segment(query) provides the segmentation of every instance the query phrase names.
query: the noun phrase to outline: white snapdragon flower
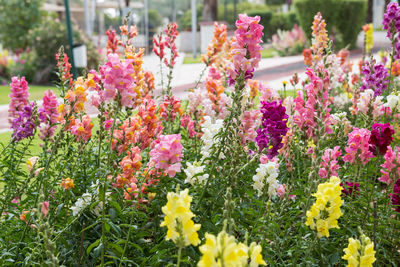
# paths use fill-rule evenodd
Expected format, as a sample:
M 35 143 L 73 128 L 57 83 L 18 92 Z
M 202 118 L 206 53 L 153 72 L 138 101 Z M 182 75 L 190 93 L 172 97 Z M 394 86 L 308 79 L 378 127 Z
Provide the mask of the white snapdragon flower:
M 258 194 L 260 197 L 263 193 L 265 186 L 268 185 L 268 195 L 271 197 L 276 195 L 276 191 L 279 185 L 279 183 L 277 179 L 279 173 L 278 164 L 274 162 L 268 162 L 264 164 L 260 164 L 258 168 L 256 170 L 257 173 L 252 178 L 254 182 L 253 187 L 253 188 L 257 190 Z
M 78 199 L 71 208 L 73 216 L 76 216 L 81 213 L 81 211 L 91 204 L 92 199 L 92 195 L 90 193 L 86 192 L 79 198 Z
M 203 135 L 201 138 L 202 142 L 203 140 L 203 145 L 201 149 L 202 158 L 204 159 L 210 156 L 211 148 L 214 143 L 218 143 L 218 139 L 220 138 L 214 138 L 217 133 L 218 135 L 218 133 L 223 126 L 223 120 L 221 119 L 217 119 L 213 124 L 211 117 L 205 115 L 204 120 L 202 127 Z
M 385 103 L 384 107 L 389 107 L 392 111 L 396 109 L 400 110 L 400 97 L 396 95 L 388 95 L 387 98 L 387 103 Z
M 194 185 L 196 183 L 202 183 L 206 180 L 207 180 L 209 176 L 208 174 L 198 175 L 204 173 L 205 166 L 200 164 L 199 162 L 194 162 L 193 164 L 189 162 L 186 163 L 187 167 L 184 171 L 186 175 L 185 183 L 189 183 L 192 185 Z

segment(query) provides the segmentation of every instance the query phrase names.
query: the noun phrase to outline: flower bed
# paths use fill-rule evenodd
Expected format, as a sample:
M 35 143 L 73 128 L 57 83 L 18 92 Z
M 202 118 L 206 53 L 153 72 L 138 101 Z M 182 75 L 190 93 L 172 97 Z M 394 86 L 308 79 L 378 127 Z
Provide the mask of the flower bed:
M 183 101 L 172 94 L 171 84 L 177 52 L 175 41 L 178 33 L 176 24 L 170 24 L 154 41 L 154 51 L 168 70 L 167 81 L 160 81 L 161 96 L 154 97 L 155 83 L 153 74 L 142 69 L 143 51 L 130 46 L 137 33 L 136 27 L 121 26 L 121 39 L 110 31 L 107 45 L 108 59 L 105 64 L 74 81 L 71 76 L 69 60 L 61 48 L 57 56 L 60 94 L 64 98 L 60 104 L 52 91 L 45 92 L 41 106 L 29 101 L 29 87 L 24 78 L 13 77 L 11 85 L 9 117 L 13 133 L 9 144 L 1 148 L 1 199 L 0 266 L 28 265 L 71 266 L 166 266 L 170 265 L 227 266 L 329 266 L 333 265 L 370 266 L 375 262 L 380 266 L 399 265 L 400 146 L 399 131 L 400 98 L 398 94 L 399 82 L 392 73 L 397 47 L 386 61 L 365 57 L 359 72 L 353 72 L 346 49 L 335 54 L 328 45 L 328 37 L 321 13 L 314 18 L 312 47 L 304 53 L 307 65 L 305 80 L 296 75 L 289 81 L 297 90 L 297 96 L 284 98 L 274 89 L 252 78 L 260 60 L 262 29 L 258 17 L 238 16 L 234 38 L 228 40 L 225 25 L 216 25 L 214 38 L 202 60 L 206 67 L 195 87 L 190 90 L 188 101 Z M 391 3 L 385 16 L 385 26 L 391 39 L 397 38 L 398 4 Z M 36 156 L 29 152 L 34 138 L 40 138 L 42 151 Z M 85 110 L 88 103 L 98 110 L 97 118 L 90 117 Z

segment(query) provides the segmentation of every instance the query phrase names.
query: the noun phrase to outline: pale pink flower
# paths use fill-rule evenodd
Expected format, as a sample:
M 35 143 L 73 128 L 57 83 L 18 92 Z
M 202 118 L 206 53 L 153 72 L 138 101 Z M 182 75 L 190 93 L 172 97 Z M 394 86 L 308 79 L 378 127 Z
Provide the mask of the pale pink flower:
M 389 146 L 388 146 L 384 157 L 385 161 L 380 167 L 384 168 L 379 171 L 383 174 L 378 180 L 387 184 L 390 184 L 400 178 L 400 147 L 396 147 L 394 152 L 393 149 Z
M 370 159 L 374 157 L 373 153 L 369 149 L 369 141 L 371 133 L 368 129 L 360 128 L 362 129 L 354 128 L 353 127 L 353 131 L 348 134 L 348 138 L 347 147 L 345 148 L 346 154 L 343 159 L 345 162 L 349 162 L 353 165 L 356 161 L 360 161 L 362 165 L 364 165 L 369 162 Z
M 195 130 L 194 123 L 195 122 L 191 119 L 190 115 L 183 115 L 181 118 L 181 127 L 182 127 L 186 128 L 189 134 L 189 137 L 192 138 L 197 134 Z
M 58 104 L 56 95 L 50 90 L 49 90 L 44 93 L 43 100 L 42 108 L 40 109 L 39 110 L 39 117 L 42 123 L 40 130 L 40 132 L 39 137 L 43 140 L 54 135 L 55 131 L 57 127 L 56 124 L 58 123 L 57 119 L 59 115 L 59 113 L 57 110 Z
M 279 184 L 277 188 L 277 193 L 280 198 L 283 198 L 285 194 L 286 190 L 285 192 L 285 187 L 287 187 L 283 184 L 284 185 L 280 184 Z
M 48 201 L 44 201 L 41 205 L 41 211 L 44 217 L 46 217 L 49 211 L 49 203 Z
M 321 163 L 321 167 L 319 171 L 319 176 L 323 178 L 328 178 L 332 176 L 338 176 L 337 171 L 340 167 L 337 160 L 338 158 L 341 154 L 340 148 L 339 146 L 335 146 L 333 150 L 329 148 L 325 150 L 323 156 L 320 158 L 322 159 Z
M 29 96 L 28 90 L 29 90 L 28 84 L 24 77 L 20 78 L 14 76 L 10 85 L 11 92 L 9 95 L 10 99 L 9 110 L 8 109 L 9 117 L 9 122 L 11 123 L 13 119 L 17 117 L 18 116 L 18 112 L 23 110 L 24 106 L 28 105 L 29 104 L 28 100 Z
M 72 126 L 70 130 L 73 135 L 77 136 L 77 140 L 78 142 L 81 138 L 82 139 L 87 142 L 91 137 L 91 132 L 93 127 L 93 123 L 92 123 L 90 118 L 89 115 L 85 115 L 82 117 L 82 121 L 79 119 L 74 120 L 74 125 Z
M 99 67 L 102 82 L 105 90 L 101 92 L 101 97 L 105 100 L 114 100 L 118 92 L 121 97 L 120 101 L 122 106 L 133 107 L 134 101 L 136 97 L 136 93 L 134 90 L 136 86 L 135 81 L 133 77 L 134 73 L 133 62 L 132 60 L 128 59 L 121 61 L 118 54 L 111 54 L 113 53 L 107 55 L 108 61 L 103 65 Z
M 181 134 L 174 134 L 170 135 L 161 135 L 153 142 L 151 146 L 150 157 L 150 163 L 154 163 L 156 168 L 165 171 L 170 177 L 174 177 L 176 173 L 181 171 L 181 162 L 183 157 L 182 152 L 183 147 L 180 142 L 181 138 Z

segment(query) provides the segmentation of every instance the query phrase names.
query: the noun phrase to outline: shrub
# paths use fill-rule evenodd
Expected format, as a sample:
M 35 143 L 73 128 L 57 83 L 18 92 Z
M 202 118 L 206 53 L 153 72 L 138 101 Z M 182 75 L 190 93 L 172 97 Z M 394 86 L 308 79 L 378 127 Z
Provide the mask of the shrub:
M 273 34 L 277 33 L 278 29 L 286 31 L 290 31 L 294 26 L 296 24 L 298 24 L 297 18 L 295 13 L 294 12 L 291 12 L 287 13 L 277 13 L 273 14 L 273 15 L 267 30 L 267 34 L 266 38 L 269 39 L 271 38 Z
M 296 25 L 291 31 L 284 31 L 278 30 L 277 34 L 272 36 L 272 44 L 273 48 L 277 50 L 280 56 L 284 56 L 293 55 L 301 53 L 307 44 L 307 40 L 305 35 L 301 28 Z
M 335 36 L 336 41 L 335 45 L 339 48 L 346 46 L 348 43 L 352 47 L 354 47 L 358 32 L 361 31 L 361 27 L 366 15 L 366 0 L 295 0 L 294 3 L 297 16 L 300 24 L 309 39 L 311 39 L 311 34 L 312 32 L 311 27 L 314 17 L 317 12 L 321 12 L 321 13 L 327 24 L 327 29 L 329 34 L 337 32 L 337 36 Z
M 60 46 L 64 46 L 67 53 L 69 53 L 68 37 L 65 23 L 61 22 L 53 15 L 49 15 L 44 17 L 40 26 L 30 31 L 29 36 L 32 41 L 31 45 L 37 56 L 38 60 L 36 63 L 37 73 L 35 74 L 34 81 L 40 83 L 45 83 L 50 81 L 55 78 L 51 76 L 55 66 L 56 66 L 55 55 L 60 47 Z M 86 44 L 87 48 L 88 69 L 95 67 L 99 62 L 99 55 L 92 41 L 74 24 L 73 30 L 74 36 L 74 43 Z
M 361 31 L 361 27 L 365 21 L 366 13 L 367 8 L 366 1 L 362 0 L 345 0 L 341 6 L 341 10 L 338 14 L 336 22 L 336 26 L 341 35 L 341 42 L 340 47 L 344 47 L 350 43 L 350 47 L 355 47 L 357 39 L 358 33 Z
M 0 24 L 0 43 L 7 49 L 14 51 L 21 49 L 25 50 L 28 47 L 30 40 L 26 33 L 39 24 L 43 13 L 40 9 L 43 1 L 41 0 L 9 0 L 5 1 L 0 1 Z

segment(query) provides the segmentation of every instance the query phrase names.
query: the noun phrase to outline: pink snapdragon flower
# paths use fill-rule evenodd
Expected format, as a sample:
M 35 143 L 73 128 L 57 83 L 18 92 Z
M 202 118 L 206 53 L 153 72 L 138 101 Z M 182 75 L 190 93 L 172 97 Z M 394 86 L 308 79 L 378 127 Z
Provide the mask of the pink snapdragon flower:
M 49 211 L 49 203 L 48 201 L 44 201 L 41 205 L 41 211 L 43 215 L 43 217 L 46 217 Z
M 261 39 L 263 35 L 263 26 L 259 24 L 260 16 L 250 17 L 245 14 L 239 14 L 239 18 L 236 22 L 237 29 L 235 32 L 235 36 L 236 40 L 232 44 L 232 49 L 231 53 L 233 60 L 233 65 L 228 67 L 229 79 L 229 83 L 233 84 L 237 76 L 243 74 L 245 79 L 252 79 L 254 70 L 258 65 L 261 58 L 261 54 L 260 52 L 262 48 L 260 44 L 262 41 Z
M 337 159 L 341 154 L 340 147 L 335 145 L 334 149 L 326 149 L 322 157 L 321 166 L 322 166 L 319 171 L 319 176 L 323 178 L 327 178 L 333 176 L 338 176 L 337 171 L 340 167 L 337 163 L 338 163 Z
M 154 163 L 155 167 L 164 171 L 170 176 L 168 177 L 174 177 L 176 173 L 181 171 L 181 162 L 183 157 L 182 152 L 183 147 L 180 142 L 181 138 L 181 134 L 173 134 L 171 135 L 160 135 L 157 140 L 152 143 L 150 154 L 150 164 Z
M 28 90 L 29 90 L 28 84 L 24 77 L 20 78 L 14 76 L 10 85 L 11 92 L 9 95 L 10 99 L 9 110 L 8 109 L 9 117 L 9 122 L 11 123 L 14 118 L 18 117 L 18 112 L 22 111 L 25 106 L 29 104 L 28 100 L 29 96 Z
M 39 110 L 39 118 L 43 124 L 41 127 L 39 137 L 43 140 L 48 137 L 49 137 L 53 136 L 57 127 L 55 124 L 58 122 L 57 119 L 59 115 L 59 113 L 57 110 L 58 104 L 56 95 L 50 90 L 49 90 L 44 93 L 43 100 L 42 108 L 40 109 Z
M 70 130 L 73 135 L 77 136 L 77 141 L 81 140 L 82 139 L 87 142 L 91 137 L 92 132 L 93 124 L 89 115 L 84 115 L 82 118 L 82 122 L 80 119 L 76 119 L 73 121 L 73 125 L 71 126 Z
M 117 54 L 112 53 L 107 55 L 108 61 L 103 65 L 99 67 L 102 82 L 103 82 L 105 90 L 101 92 L 101 97 L 105 100 L 114 100 L 118 91 L 119 95 L 120 93 L 121 99 L 121 106 L 133 107 L 134 101 L 136 97 L 136 93 L 133 89 L 137 86 L 133 77 L 134 71 L 132 60 L 128 59 L 121 61 Z
M 260 127 L 261 121 L 261 114 L 259 110 L 245 110 L 242 115 L 241 118 L 240 135 L 242 139 L 242 143 L 244 144 L 248 142 L 252 142 L 256 140 L 257 134 L 256 130 Z
M 191 119 L 190 115 L 183 115 L 181 118 L 181 127 L 182 127 L 186 128 L 189 134 L 189 137 L 192 138 L 197 135 L 197 132 L 195 130 L 195 124 L 193 120 Z
M 384 168 L 379 171 L 383 174 L 378 180 L 387 184 L 391 184 L 392 182 L 397 180 L 400 179 L 400 147 L 396 147 L 393 151 L 392 147 L 388 146 L 386 152 L 384 156 L 385 162 L 380 167 Z
M 343 159 L 345 162 L 349 162 L 353 165 L 358 160 L 364 165 L 369 162 L 370 159 L 374 157 L 373 153 L 369 150 L 369 140 L 372 133 L 368 130 L 363 128 L 359 129 L 357 128 L 353 128 L 353 131 L 348 134 L 348 138 L 347 147 L 345 148 L 346 154 Z
M 176 44 L 176 40 L 178 35 L 178 29 L 177 31 L 178 26 L 176 23 L 172 23 L 167 25 L 166 29 L 164 31 L 165 35 L 165 47 L 169 48 L 171 53 L 171 56 L 169 62 L 165 57 L 164 59 L 164 63 L 167 67 L 172 68 L 176 63 L 176 59 L 178 56 L 178 52 Z
M 306 73 L 310 81 L 309 83 L 305 85 L 306 93 L 306 98 L 301 90 L 297 92 L 298 96 L 294 99 L 295 105 L 295 112 L 293 118 L 294 123 L 301 129 L 306 132 L 307 136 L 310 138 L 316 136 L 316 130 L 321 133 L 331 133 L 330 111 L 328 94 L 330 89 L 329 81 L 330 79 L 327 70 L 320 67 L 317 73 L 313 69 L 307 68 Z M 324 123 L 319 125 L 318 125 L 316 117 L 317 118 Z M 316 74 L 323 75 L 323 79 L 321 78 Z

